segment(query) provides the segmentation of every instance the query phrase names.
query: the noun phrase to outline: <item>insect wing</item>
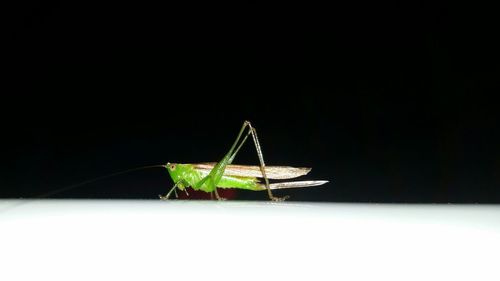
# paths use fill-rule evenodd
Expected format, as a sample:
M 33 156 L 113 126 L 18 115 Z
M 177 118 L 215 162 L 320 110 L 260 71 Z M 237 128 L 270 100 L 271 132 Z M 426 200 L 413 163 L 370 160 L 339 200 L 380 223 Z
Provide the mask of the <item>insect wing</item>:
M 269 179 L 289 179 L 298 177 L 308 174 L 311 168 L 300 167 L 278 166 L 266 166 L 265 170 L 266 174 Z M 263 177 L 259 166 L 239 165 L 231 165 L 226 166 L 224 175 L 230 176 L 247 177 L 257 177 L 261 178 Z M 203 172 L 207 173 L 211 171 L 216 164 L 217 163 L 202 163 L 198 164 L 191 164 L 195 168 Z
M 297 188 L 310 187 L 322 185 L 328 183 L 328 181 L 326 180 L 313 180 L 311 181 L 298 181 L 288 182 L 274 183 L 269 185 L 270 189 L 280 189 Z M 261 184 L 260 186 L 264 189 L 265 189 L 265 185 Z

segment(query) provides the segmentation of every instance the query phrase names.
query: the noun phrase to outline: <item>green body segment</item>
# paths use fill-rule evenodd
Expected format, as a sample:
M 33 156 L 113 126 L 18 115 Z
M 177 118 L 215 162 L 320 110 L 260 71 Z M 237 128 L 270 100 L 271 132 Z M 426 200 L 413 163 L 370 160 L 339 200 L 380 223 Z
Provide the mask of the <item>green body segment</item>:
M 211 192 L 215 191 L 215 186 L 211 185 L 208 180 L 204 181 L 201 185 L 199 183 L 209 174 L 198 170 L 190 164 L 167 164 L 166 167 L 172 179 L 177 185 L 179 189 L 183 190 L 187 187 L 191 187 L 196 190 L 201 190 L 207 192 Z M 234 188 L 252 190 L 256 191 L 264 189 L 259 185 L 256 177 L 243 177 L 227 176 L 223 175 L 216 185 L 216 187 L 223 188 Z

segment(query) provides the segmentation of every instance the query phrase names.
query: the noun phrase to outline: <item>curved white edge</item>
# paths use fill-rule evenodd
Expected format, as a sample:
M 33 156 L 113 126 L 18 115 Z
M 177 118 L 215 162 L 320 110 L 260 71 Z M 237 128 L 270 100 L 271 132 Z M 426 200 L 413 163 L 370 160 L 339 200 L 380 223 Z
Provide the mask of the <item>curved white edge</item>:
M 489 205 L 437 205 L 294 203 L 247 202 L 119 200 L 0 200 L 0 275 L 2 280 L 500 280 L 500 206 Z

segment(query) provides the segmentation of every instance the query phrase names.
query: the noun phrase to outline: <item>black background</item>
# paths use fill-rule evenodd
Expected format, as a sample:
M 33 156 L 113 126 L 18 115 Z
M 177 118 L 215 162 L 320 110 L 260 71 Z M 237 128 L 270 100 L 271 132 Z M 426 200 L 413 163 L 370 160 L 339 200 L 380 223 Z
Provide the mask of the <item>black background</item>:
M 6 81 L 3 87 L 0 197 L 30 197 L 106 174 L 139 166 L 172 162 L 190 163 L 219 160 L 231 145 L 243 121 L 249 119 L 258 130 L 267 164 L 314 167 L 307 179 L 328 179 L 332 182 L 323 187 L 280 192 L 292 195 L 292 200 L 329 201 L 339 202 L 500 203 L 500 154 L 498 150 L 497 107 L 493 97 L 498 91 L 499 57 L 494 9 L 479 5 L 471 6 L 454 2 L 352 2 L 327 6 L 298 3 L 247 2 L 162 4 L 144 2 L 76 1 L 64 2 L 30 1 L 14 4 L 8 17 Z M 156 198 L 157 194 L 166 192 L 172 183 L 165 171 L 152 169 L 106 179 L 55 195 L 66 198 Z M 234 161 L 241 164 L 257 164 L 257 158 L 250 143 Z M 238 192 L 234 199 L 267 199 L 264 193 Z

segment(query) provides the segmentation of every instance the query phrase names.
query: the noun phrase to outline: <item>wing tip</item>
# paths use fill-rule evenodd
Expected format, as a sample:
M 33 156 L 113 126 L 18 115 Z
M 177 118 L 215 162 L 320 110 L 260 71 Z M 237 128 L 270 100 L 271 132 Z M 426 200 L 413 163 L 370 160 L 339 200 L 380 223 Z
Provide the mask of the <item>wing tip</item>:
M 329 180 L 317 180 L 316 183 L 317 181 L 317 185 L 323 185 L 330 182 Z
M 308 181 L 296 181 L 286 182 L 274 183 L 270 184 L 270 188 L 273 189 L 279 189 L 296 188 L 311 187 L 323 185 L 329 182 L 329 180 L 310 180 Z M 265 190 L 265 185 L 261 184 L 260 183 L 261 190 Z

